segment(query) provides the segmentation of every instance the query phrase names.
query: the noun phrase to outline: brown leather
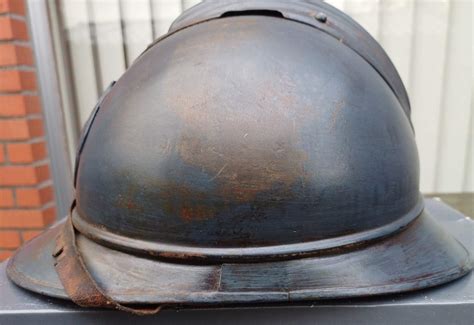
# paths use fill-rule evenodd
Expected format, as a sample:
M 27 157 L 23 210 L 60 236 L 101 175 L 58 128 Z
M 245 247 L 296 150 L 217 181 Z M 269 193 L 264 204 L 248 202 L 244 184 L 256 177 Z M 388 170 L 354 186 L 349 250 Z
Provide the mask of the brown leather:
M 85 307 L 110 308 L 128 312 L 138 315 L 149 315 L 158 313 L 162 306 L 147 309 L 135 308 L 122 305 L 114 300 L 101 289 L 88 270 L 84 262 L 76 244 L 75 231 L 72 221 L 71 213 L 70 213 L 66 222 L 62 225 L 62 229 L 57 238 L 53 256 L 55 260 L 55 269 L 66 292 L 73 302 L 80 306 Z M 75 201 L 71 207 L 71 211 L 75 205 Z

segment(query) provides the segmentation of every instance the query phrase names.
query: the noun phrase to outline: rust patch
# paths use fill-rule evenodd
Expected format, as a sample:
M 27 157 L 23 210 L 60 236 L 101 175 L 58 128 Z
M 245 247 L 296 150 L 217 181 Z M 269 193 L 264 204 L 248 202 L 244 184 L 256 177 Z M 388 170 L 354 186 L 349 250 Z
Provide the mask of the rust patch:
M 139 203 L 137 204 L 136 200 L 142 188 L 137 184 L 132 183 L 128 182 L 128 187 L 125 193 L 118 195 L 116 202 L 117 206 L 123 209 L 130 210 L 131 215 L 135 215 L 140 214 L 144 212 L 143 206 Z M 128 172 L 127 175 L 128 178 Z
M 135 203 L 131 197 L 127 195 L 126 197 L 119 197 L 117 204 L 120 207 L 129 210 L 137 212 L 138 211 L 143 211 L 143 208 L 139 205 Z
M 195 220 L 204 220 L 209 218 L 213 216 L 215 212 L 210 209 L 206 206 L 202 205 L 199 205 L 195 206 L 185 206 L 181 208 L 180 215 L 182 218 L 188 221 Z
M 176 259 L 177 260 L 188 259 L 191 257 L 199 259 L 205 260 L 208 256 L 204 254 L 185 252 L 187 253 L 169 252 L 164 251 L 159 253 L 153 252 L 152 256 L 153 255 L 158 256 L 164 258 L 172 260 Z
M 172 183 L 158 185 L 160 189 L 159 198 L 162 203 L 161 207 L 166 214 L 171 215 L 176 215 L 186 221 L 201 220 L 209 219 L 215 216 L 217 212 L 217 207 L 212 204 L 212 193 L 201 191 Z

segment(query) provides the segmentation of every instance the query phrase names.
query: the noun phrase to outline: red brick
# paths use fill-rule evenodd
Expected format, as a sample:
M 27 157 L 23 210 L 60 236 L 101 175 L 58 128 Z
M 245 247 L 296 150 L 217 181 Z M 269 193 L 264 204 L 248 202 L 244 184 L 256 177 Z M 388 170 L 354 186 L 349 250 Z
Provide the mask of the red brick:
M 46 165 L 39 166 L 0 166 L 0 185 L 7 186 L 30 185 L 35 185 L 40 183 L 50 178 L 49 167 Z
M 44 133 L 42 121 L 41 119 L 0 119 L 0 140 L 24 140 L 43 135 Z
M 5 146 L 2 144 L 0 144 L 0 163 L 4 162 L 5 160 Z
M 14 205 L 13 192 L 12 190 L 8 189 L 0 189 L 0 208 L 11 207 Z
M 0 250 L 0 261 L 6 260 L 8 258 L 12 255 L 13 251 L 5 250 Z
M 33 57 L 31 49 L 29 47 L 12 44 L 6 43 L 8 44 L 0 44 L 0 66 L 6 66 L 25 65 L 29 66 L 33 65 Z
M 22 0 L 0 0 L 0 13 L 14 13 L 20 15 L 25 15 L 25 8 L 24 1 Z
M 43 123 L 41 119 L 32 119 L 28 120 L 28 126 L 30 139 L 32 137 L 36 137 L 43 136 L 44 134 Z
M 33 230 L 29 231 L 24 231 L 22 232 L 22 236 L 23 242 L 24 242 L 28 241 L 42 233 L 42 231 L 38 230 Z
M 36 90 L 36 77 L 35 73 L 31 71 L 11 70 L 0 70 L 0 91 L 7 92 L 17 92 L 25 90 Z
M 13 139 L 11 140 L 20 139 L 27 139 L 31 136 L 29 136 L 28 120 L 24 119 L 17 119 L 13 120 L 0 120 L 0 140 L 6 140 Z
M 36 142 L 32 143 L 12 143 L 7 145 L 7 150 L 8 160 L 13 163 L 29 163 L 40 160 L 44 159 L 46 156 L 46 147 L 44 142 Z
M 49 167 L 46 163 L 45 165 L 38 166 L 34 169 L 36 170 L 36 175 L 39 182 L 42 182 L 51 178 L 50 173 Z
M 0 40 L 28 40 L 28 36 L 27 27 L 25 22 L 8 16 L 0 17 Z
M 0 247 L 3 248 L 16 248 L 21 245 L 20 235 L 18 231 L 0 231 Z
M 44 210 L 34 209 L 19 209 L 21 210 L 14 209 L 0 210 L 0 228 L 41 228 L 46 226 L 53 222 L 55 218 L 56 212 L 54 207 L 51 207 Z
M 40 104 L 38 96 L 18 95 L 0 95 L 0 116 L 9 117 L 21 116 L 25 116 L 29 114 L 35 114 L 40 113 Z
M 53 199 L 53 190 L 52 186 L 48 186 L 39 189 L 35 188 L 20 188 L 16 190 L 16 202 L 18 206 L 25 207 L 39 207 L 43 205 L 52 201 Z

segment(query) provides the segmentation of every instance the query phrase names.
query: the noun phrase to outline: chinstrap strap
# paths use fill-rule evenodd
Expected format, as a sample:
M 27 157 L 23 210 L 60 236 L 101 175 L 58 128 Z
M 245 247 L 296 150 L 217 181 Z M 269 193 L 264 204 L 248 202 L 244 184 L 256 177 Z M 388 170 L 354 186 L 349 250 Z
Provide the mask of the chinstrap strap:
M 76 244 L 75 231 L 72 221 L 72 214 L 70 213 L 67 220 L 62 226 L 63 227 L 56 239 L 55 248 L 53 254 L 55 261 L 55 268 L 61 282 L 66 292 L 73 302 L 82 307 L 111 308 L 131 313 L 137 315 L 150 315 L 158 313 L 163 306 L 152 308 L 135 308 L 122 305 L 116 301 L 101 289 L 88 270 Z M 75 205 L 75 201 L 71 207 L 71 212 Z

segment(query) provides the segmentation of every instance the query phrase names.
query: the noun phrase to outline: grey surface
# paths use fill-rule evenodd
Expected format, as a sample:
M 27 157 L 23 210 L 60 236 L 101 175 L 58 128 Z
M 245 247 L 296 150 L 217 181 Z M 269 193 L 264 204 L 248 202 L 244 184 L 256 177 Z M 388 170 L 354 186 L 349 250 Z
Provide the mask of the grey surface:
M 474 192 L 465 192 L 463 193 L 441 193 L 425 194 L 425 197 L 437 198 L 454 208 L 463 214 L 474 220 Z
M 89 310 L 81 309 L 69 303 L 40 296 L 18 288 L 7 279 L 5 273 L 6 262 L 0 265 L 0 324 L 68 324 L 73 323 L 102 324 L 123 324 L 133 322 L 137 324 L 185 324 L 189 323 L 206 324 L 307 324 L 321 323 L 336 324 L 342 323 L 359 324 L 373 323 L 378 324 L 474 324 L 474 280 L 472 273 L 452 283 L 431 289 L 406 294 L 392 295 L 368 299 L 357 299 L 320 302 L 316 304 L 266 307 L 258 307 L 207 309 L 164 310 L 157 315 L 149 317 L 139 317 L 113 311 Z M 437 210 L 437 221 L 449 232 L 459 240 L 474 254 L 474 222 L 441 202 L 429 198 L 426 203 L 428 209 L 432 211 Z

